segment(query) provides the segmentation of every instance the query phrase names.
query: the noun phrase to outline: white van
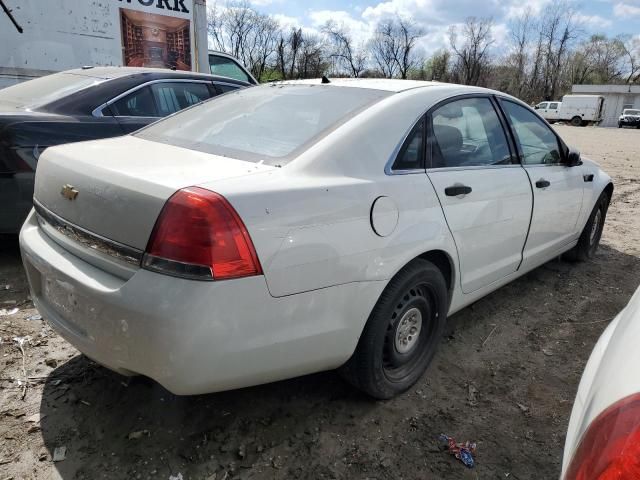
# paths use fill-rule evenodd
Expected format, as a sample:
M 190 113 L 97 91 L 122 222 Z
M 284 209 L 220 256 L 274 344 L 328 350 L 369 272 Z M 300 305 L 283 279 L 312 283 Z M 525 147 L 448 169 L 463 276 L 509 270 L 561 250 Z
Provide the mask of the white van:
M 598 124 L 602 119 L 604 97 L 596 95 L 565 95 L 561 102 L 542 102 L 535 106 L 535 108 L 541 116 L 551 123 L 558 121 L 565 121 L 574 126 L 585 126 L 591 124 Z

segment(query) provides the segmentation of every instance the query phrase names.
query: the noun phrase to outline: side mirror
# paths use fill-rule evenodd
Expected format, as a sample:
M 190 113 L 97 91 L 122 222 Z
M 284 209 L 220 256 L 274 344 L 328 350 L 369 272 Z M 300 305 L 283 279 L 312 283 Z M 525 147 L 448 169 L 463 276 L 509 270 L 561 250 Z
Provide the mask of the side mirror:
M 580 152 L 579 151 L 574 149 L 570 149 L 567 157 L 566 164 L 569 167 L 573 167 L 578 166 L 582 164 Z
M 538 110 L 539 108 L 538 104 L 537 106 L 536 104 L 534 107 L 535 110 Z

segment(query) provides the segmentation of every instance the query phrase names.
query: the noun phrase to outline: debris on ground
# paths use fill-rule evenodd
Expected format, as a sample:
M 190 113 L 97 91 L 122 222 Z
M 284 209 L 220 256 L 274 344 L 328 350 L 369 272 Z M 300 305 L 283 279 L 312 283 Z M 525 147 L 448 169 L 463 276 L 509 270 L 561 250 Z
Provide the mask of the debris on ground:
M 453 437 L 450 437 L 442 433 L 439 438 L 445 445 L 449 453 L 453 455 L 464 464 L 467 468 L 474 468 L 475 462 L 473 455 L 475 453 L 477 446 L 476 442 L 467 441 L 463 443 L 457 443 Z
M 26 320 L 31 321 L 38 321 L 42 320 L 43 317 L 39 314 L 35 314 L 26 318 Z
M 478 402 L 477 396 L 478 392 L 477 388 L 472 384 L 470 382 L 468 385 L 468 395 L 467 399 L 470 406 L 477 406 Z
M 180 473 L 176 474 L 178 475 L 170 475 L 169 480 L 183 480 L 183 475 Z
M 128 434 L 127 438 L 130 440 L 136 440 L 141 438 L 144 436 L 150 436 L 150 432 L 147 430 L 141 430 L 139 431 L 135 431 Z
M 53 456 L 53 462 L 59 462 L 65 460 L 66 456 L 66 446 L 62 446 L 55 448 Z
M 0 309 L 0 316 L 8 316 L 16 314 L 19 310 L 18 308 L 7 309 L 3 308 L 4 309 Z

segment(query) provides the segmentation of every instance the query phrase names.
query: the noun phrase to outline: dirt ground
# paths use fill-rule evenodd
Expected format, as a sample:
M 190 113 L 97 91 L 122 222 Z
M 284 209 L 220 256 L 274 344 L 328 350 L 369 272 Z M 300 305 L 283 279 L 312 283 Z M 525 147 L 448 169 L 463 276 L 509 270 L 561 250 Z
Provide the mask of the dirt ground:
M 640 130 L 556 127 L 569 143 L 602 164 L 614 178 L 616 189 L 599 253 L 594 261 L 576 265 L 554 260 L 450 318 L 451 328 L 427 374 L 406 394 L 387 402 L 374 402 L 350 388 L 333 371 L 249 389 L 195 397 L 176 397 L 149 380 L 137 378 L 130 381 L 93 364 L 55 334 L 42 320 L 31 317 L 37 313 L 31 304 L 15 238 L 4 238 L 0 245 L 0 309 L 19 309 L 18 313 L 0 318 L 0 480 L 13 479 L 228 479 L 233 478 L 506 479 L 553 479 L 559 476 L 566 427 L 580 375 L 595 342 L 608 323 L 628 301 L 640 280 Z M 478 442 L 476 469 L 469 470 L 438 447 L 440 433 Z M 29 337 L 24 343 L 24 367 L 29 380 L 25 393 L 22 354 L 14 337 Z M 65 460 L 54 462 L 53 455 L 65 446 Z

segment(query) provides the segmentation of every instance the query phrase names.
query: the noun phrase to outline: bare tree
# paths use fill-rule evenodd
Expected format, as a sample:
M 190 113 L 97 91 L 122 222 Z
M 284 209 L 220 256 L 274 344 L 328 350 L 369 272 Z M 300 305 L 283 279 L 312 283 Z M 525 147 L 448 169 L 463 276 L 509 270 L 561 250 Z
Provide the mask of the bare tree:
M 410 69 L 421 63 L 417 57 L 415 48 L 417 40 L 424 35 L 423 29 L 419 27 L 411 20 L 398 17 L 396 22 L 397 26 L 396 30 L 399 38 L 399 54 L 396 61 L 400 71 L 400 75 L 402 79 L 406 79 Z
M 366 67 L 367 55 L 363 48 L 358 48 L 354 46 L 351 36 L 344 25 L 339 25 L 335 22 L 329 19 L 323 27 L 322 32 L 327 36 L 332 48 L 332 52 L 329 56 L 346 66 L 349 75 L 358 78 Z
M 468 17 L 462 28 L 462 42 L 459 41 L 457 28 L 452 26 L 449 33 L 451 47 L 457 58 L 457 63 L 456 67 L 460 82 L 469 85 L 476 85 L 480 84 L 481 76 L 485 73 L 489 66 L 488 49 L 494 43 L 491 33 L 493 22 L 491 18 L 484 18 Z
M 399 66 L 397 62 L 399 55 L 400 46 L 395 34 L 395 30 L 393 22 L 389 20 L 383 20 L 378 24 L 373 37 L 369 43 L 369 49 L 371 56 L 377 67 L 385 78 L 391 78 L 395 77 Z
M 443 49 L 432 55 L 425 65 L 426 74 L 426 78 L 433 81 L 437 81 L 446 82 L 450 81 L 451 71 L 450 73 L 451 54 L 449 50 Z
M 626 76 L 625 83 L 640 82 L 640 36 L 632 37 L 629 35 L 620 35 L 618 38 L 622 45 Z
M 509 92 L 518 97 L 522 96 L 527 85 L 526 76 L 530 45 L 530 38 L 535 27 L 531 8 L 527 8 L 522 14 L 514 19 L 510 26 L 511 39 L 514 49 L 510 59 L 513 70 L 513 76 L 510 81 L 509 86 Z
M 223 10 L 214 2 L 208 13 L 208 30 L 215 47 L 219 50 L 226 52 L 240 59 L 256 78 L 260 78 L 267 68 L 269 60 L 275 51 L 277 38 L 280 28 L 278 22 L 267 15 L 260 13 L 253 9 L 247 0 L 228 2 Z

